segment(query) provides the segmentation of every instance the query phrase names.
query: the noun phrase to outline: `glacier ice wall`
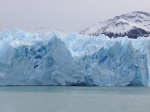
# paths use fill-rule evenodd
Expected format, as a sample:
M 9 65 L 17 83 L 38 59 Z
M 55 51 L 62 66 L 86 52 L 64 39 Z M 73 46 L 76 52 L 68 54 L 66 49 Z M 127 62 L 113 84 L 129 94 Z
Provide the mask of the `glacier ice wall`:
M 60 36 L 53 32 L 45 34 L 37 35 L 39 34 L 31 34 L 27 32 L 17 29 L 12 32 L 8 30 L 3 30 L 0 34 L 0 85 L 88 85 L 111 86 L 149 86 L 149 79 L 150 53 L 150 38 L 139 37 L 138 39 L 130 39 L 126 37 L 120 38 L 113 38 L 111 39 L 106 36 L 102 35 L 97 37 L 91 36 L 85 36 L 71 33 L 64 37 Z

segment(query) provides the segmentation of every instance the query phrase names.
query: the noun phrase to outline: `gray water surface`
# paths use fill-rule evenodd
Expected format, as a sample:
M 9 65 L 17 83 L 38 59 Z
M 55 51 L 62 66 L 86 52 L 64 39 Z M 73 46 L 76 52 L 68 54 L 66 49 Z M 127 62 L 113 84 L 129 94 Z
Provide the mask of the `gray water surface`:
M 72 87 L 40 86 L 8 86 L 4 87 L 0 87 L 0 112 L 150 112 L 150 88 L 148 87 Z

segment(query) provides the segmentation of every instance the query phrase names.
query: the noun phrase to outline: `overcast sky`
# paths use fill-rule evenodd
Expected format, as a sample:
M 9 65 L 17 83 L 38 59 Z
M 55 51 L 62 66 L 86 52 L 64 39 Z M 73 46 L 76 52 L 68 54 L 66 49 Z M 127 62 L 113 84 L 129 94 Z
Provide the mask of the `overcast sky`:
M 96 23 L 100 22 L 118 15 L 134 11 L 145 11 L 150 12 L 150 0 L 0 0 L 0 31 L 5 28 L 9 29 L 20 28 L 18 29 L 23 29 L 29 31 L 35 31 L 43 27 L 63 30 L 68 32 L 72 31 L 73 32 L 77 32 L 86 28 Z

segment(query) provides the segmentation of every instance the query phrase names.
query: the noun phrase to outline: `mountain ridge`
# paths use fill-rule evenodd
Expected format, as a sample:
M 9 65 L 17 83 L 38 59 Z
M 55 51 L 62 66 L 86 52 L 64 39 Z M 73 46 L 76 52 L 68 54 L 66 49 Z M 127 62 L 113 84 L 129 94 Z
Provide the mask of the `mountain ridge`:
M 118 37 L 122 37 L 127 36 L 130 38 L 137 38 L 141 36 L 148 37 L 150 34 L 150 14 L 149 12 L 135 11 L 130 13 L 119 15 L 121 16 L 115 16 L 114 18 L 106 20 L 102 22 L 100 22 L 91 26 L 84 30 L 79 33 L 79 34 L 88 35 L 97 36 L 103 34 L 111 38 L 114 37 L 114 38 Z

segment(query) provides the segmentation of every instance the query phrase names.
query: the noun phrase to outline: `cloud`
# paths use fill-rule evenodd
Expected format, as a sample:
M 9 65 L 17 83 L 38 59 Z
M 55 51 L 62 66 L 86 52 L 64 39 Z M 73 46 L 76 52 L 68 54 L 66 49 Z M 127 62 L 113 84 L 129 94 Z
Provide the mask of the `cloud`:
M 138 10 L 146 11 L 150 12 L 150 8 L 149 7 L 150 1 L 148 0 L 144 0 L 144 2 L 140 0 L 109 0 L 0 0 L 0 17 L 1 15 L 0 22 L 1 25 L 0 28 L 1 31 L 3 28 L 15 29 L 13 28 L 19 28 L 31 31 L 38 27 L 50 27 L 56 29 L 61 29 L 67 31 L 77 31 L 81 30 L 98 22 L 114 17 L 114 16 Z

